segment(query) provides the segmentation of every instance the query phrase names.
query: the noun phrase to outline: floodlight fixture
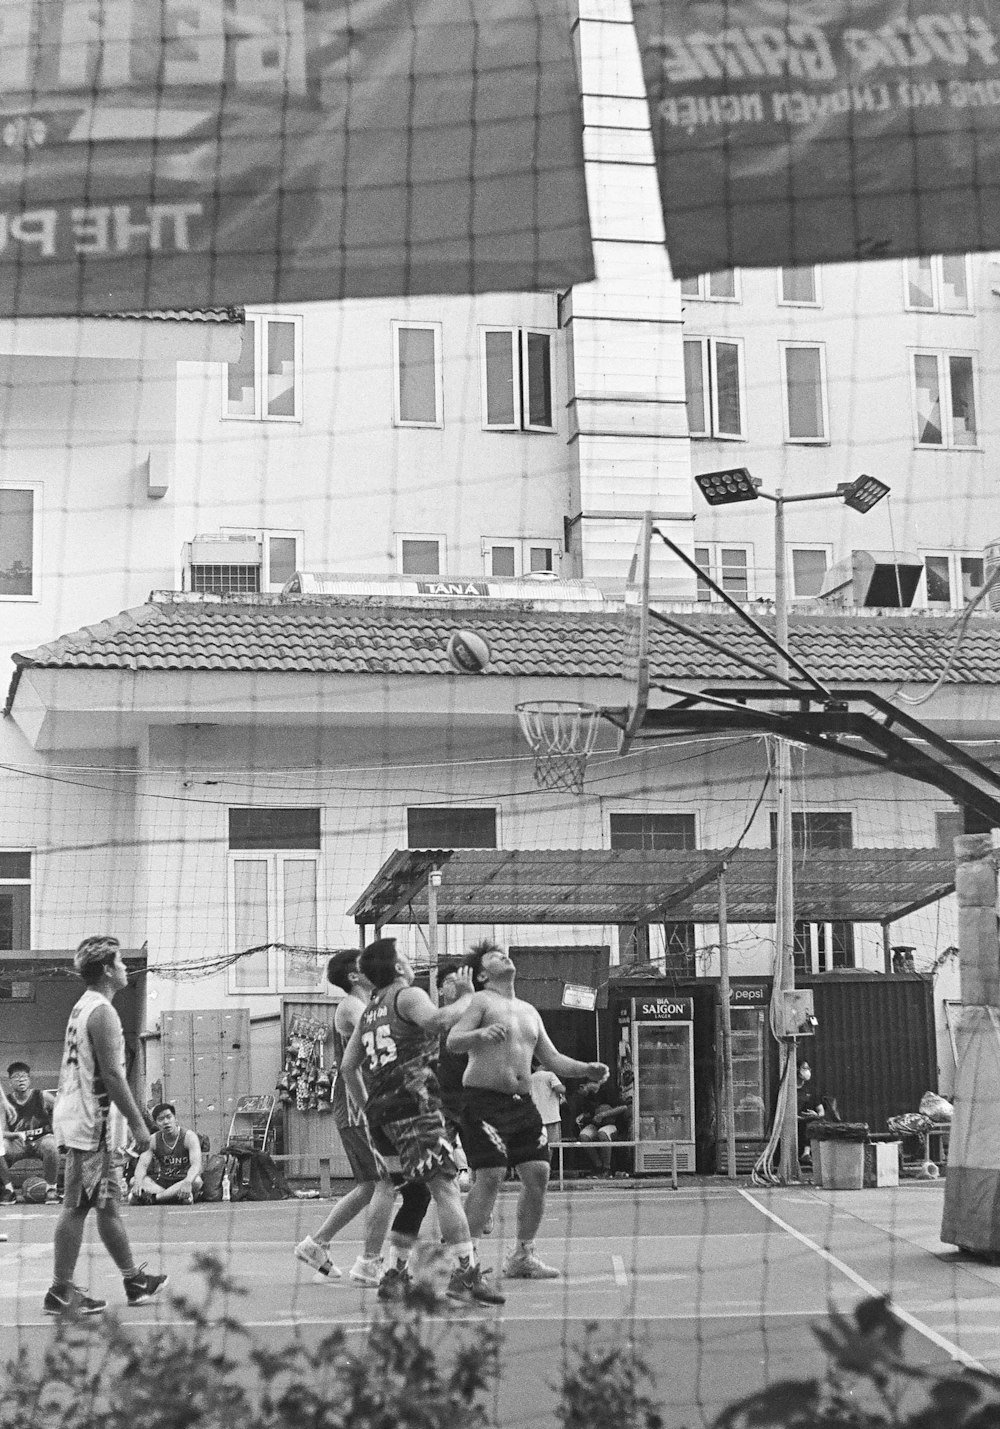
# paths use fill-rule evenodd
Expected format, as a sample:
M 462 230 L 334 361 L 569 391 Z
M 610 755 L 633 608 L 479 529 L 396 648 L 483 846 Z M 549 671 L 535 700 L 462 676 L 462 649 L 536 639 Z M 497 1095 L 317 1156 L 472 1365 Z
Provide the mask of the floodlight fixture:
M 698 474 L 693 478 L 710 507 L 755 500 L 759 497 L 760 480 L 753 478 L 745 466 L 732 469 Z
M 862 474 L 853 482 L 838 486 L 838 493 L 848 507 L 862 514 L 866 514 L 880 501 L 889 494 L 890 489 L 886 484 L 867 474 Z

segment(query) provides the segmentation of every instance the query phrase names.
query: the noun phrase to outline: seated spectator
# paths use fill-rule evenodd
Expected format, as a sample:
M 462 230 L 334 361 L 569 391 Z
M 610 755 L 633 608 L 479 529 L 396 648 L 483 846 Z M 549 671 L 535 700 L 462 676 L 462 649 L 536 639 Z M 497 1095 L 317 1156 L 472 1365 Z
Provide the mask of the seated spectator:
M 193 1130 L 183 1128 L 177 1119 L 175 1105 L 165 1102 L 155 1105 L 151 1114 L 158 1130 L 148 1149 L 142 1153 L 137 1164 L 129 1198 L 138 1204 L 191 1203 L 200 1195 L 202 1188 L 202 1151 L 198 1136 Z M 151 1174 L 155 1162 L 155 1175 Z
M 7 1068 L 10 1089 L 8 1097 L 7 1125 L 5 1131 L 5 1155 L 0 1160 L 0 1200 L 10 1203 L 15 1198 L 9 1168 L 24 1159 L 40 1159 L 46 1186 L 46 1202 L 57 1202 L 59 1198 L 57 1186 L 59 1166 L 59 1154 L 52 1127 L 52 1111 L 55 1100 L 54 1094 L 34 1087 L 30 1067 L 25 1061 L 14 1061 Z
M 571 1102 L 570 1113 L 579 1140 L 588 1144 L 588 1155 L 597 1169 L 605 1176 L 611 1175 L 612 1142 L 617 1139 L 629 1139 L 632 1110 L 631 1097 L 614 1103 L 606 1086 L 593 1082 L 583 1082 Z
M 799 1150 L 800 1160 L 811 1161 L 811 1144 L 809 1137 L 811 1123 L 821 1120 L 841 1121 L 835 1098 L 822 1093 L 813 1080 L 812 1071 L 807 1061 L 800 1061 L 797 1068 L 797 1105 Z

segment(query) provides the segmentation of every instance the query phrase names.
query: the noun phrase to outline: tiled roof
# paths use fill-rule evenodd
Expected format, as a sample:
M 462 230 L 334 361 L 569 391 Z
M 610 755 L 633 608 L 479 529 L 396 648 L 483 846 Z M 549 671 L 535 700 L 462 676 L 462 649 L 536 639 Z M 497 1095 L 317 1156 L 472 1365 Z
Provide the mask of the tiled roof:
M 102 312 L 84 315 L 90 317 L 118 319 L 143 319 L 148 320 L 217 323 L 229 322 L 234 323 L 241 323 L 245 321 L 245 312 L 242 307 L 230 306 L 192 309 L 150 310 L 126 310 Z
M 13 657 L 19 667 L 82 669 L 432 674 L 449 674 L 444 645 L 455 628 L 473 628 L 488 639 L 492 652 L 489 676 L 619 677 L 622 673 L 626 629 L 620 607 L 559 608 L 542 602 L 468 602 L 264 596 L 220 599 L 155 593 L 147 604 Z M 939 677 L 956 645 L 957 621 L 916 614 L 896 616 L 792 615 L 789 647 L 820 680 L 843 683 L 930 683 Z M 732 657 L 714 654 L 688 635 L 653 624 L 650 655 L 651 677 L 666 680 L 758 680 Z M 977 616 L 969 622 L 946 678 L 953 683 L 1000 685 L 1000 616 Z M 691 629 L 706 632 L 728 649 L 773 669 L 773 660 L 765 644 L 735 617 L 691 612 L 675 615 Z

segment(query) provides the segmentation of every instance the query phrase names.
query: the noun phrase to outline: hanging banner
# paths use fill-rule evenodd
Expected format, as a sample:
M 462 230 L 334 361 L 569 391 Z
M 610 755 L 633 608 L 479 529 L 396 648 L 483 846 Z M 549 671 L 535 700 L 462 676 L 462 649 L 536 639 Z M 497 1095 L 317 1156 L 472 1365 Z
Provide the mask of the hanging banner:
M 580 101 L 565 0 L 4 0 L 0 13 L 0 314 L 8 316 L 270 303 L 424 293 L 557 289 L 593 276 L 583 168 Z
M 633 7 L 646 81 L 670 262 L 676 278 L 740 266 L 772 267 L 990 249 L 1000 246 L 1000 17 L 994 0 L 691 0 L 634 0 Z

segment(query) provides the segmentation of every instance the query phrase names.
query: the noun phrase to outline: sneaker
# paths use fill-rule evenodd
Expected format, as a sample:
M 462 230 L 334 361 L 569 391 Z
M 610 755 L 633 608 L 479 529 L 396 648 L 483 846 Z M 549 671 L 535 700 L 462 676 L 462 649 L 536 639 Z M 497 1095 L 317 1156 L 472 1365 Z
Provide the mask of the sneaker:
M 0 1231 L 0 1243 L 4 1243 L 8 1242 L 9 1236 L 4 1232 Z
M 351 1281 L 364 1287 L 373 1288 L 379 1286 L 382 1278 L 382 1264 L 379 1257 L 367 1258 L 359 1255 L 349 1274 Z
M 544 1263 L 533 1251 L 526 1251 L 518 1249 L 510 1253 L 504 1263 L 503 1274 L 505 1278 L 544 1279 L 558 1278 L 560 1273 L 557 1269 Z
M 378 1285 L 378 1299 L 383 1301 L 398 1302 L 405 1300 L 413 1287 L 413 1281 L 407 1268 L 390 1267 L 383 1275 Z
M 123 1278 L 128 1306 L 137 1306 L 149 1302 L 167 1282 L 168 1278 L 167 1274 L 159 1275 L 146 1274 L 144 1265 L 139 1267 L 135 1274 Z
M 46 1190 L 45 1200 L 47 1204 L 58 1204 L 62 1199 L 56 1186 L 49 1186 Z
M 75 1285 L 64 1288 L 51 1287 L 47 1292 L 43 1302 L 43 1312 L 53 1315 L 88 1316 L 101 1314 L 107 1307 L 106 1301 L 88 1296 Z
M 13 1186 L 4 1186 L 0 1192 L 0 1205 L 11 1205 L 16 1204 L 16 1195 Z
M 484 1271 L 478 1263 L 464 1268 L 457 1265 L 451 1274 L 446 1292 L 449 1299 L 458 1303 L 469 1304 L 475 1303 L 494 1305 L 501 1305 L 505 1303 L 505 1298 L 492 1283 L 490 1271 Z
M 338 1279 L 342 1277 L 342 1271 L 332 1261 L 326 1249 L 310 1236 L 308 1236 L 293 1248 L 295 1257 L 312 1267 L 319 1275 L 329 1279 Z

